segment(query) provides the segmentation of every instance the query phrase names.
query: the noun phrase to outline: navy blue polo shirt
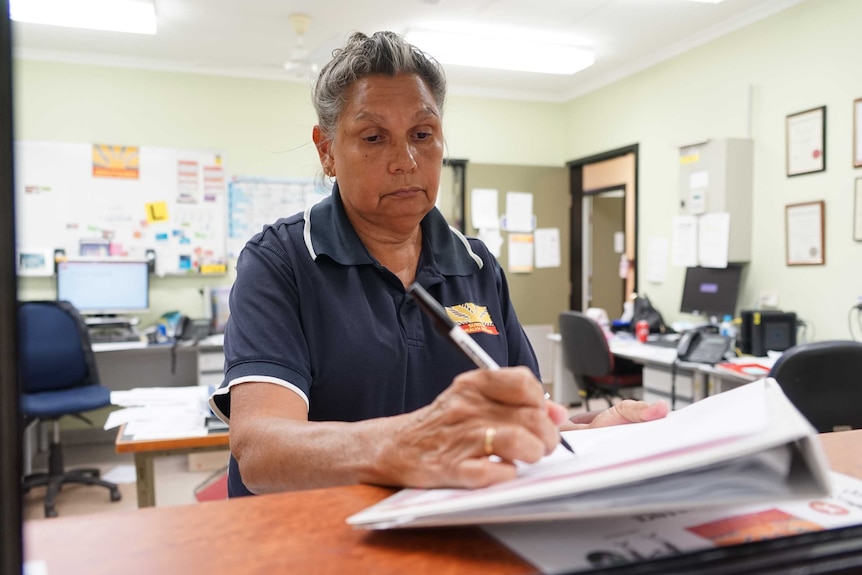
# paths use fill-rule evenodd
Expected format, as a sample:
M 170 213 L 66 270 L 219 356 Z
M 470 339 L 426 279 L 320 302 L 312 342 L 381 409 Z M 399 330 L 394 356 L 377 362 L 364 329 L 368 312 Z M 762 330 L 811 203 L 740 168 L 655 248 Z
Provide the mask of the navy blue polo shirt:
M 267 226 L 247 243 L 237 260 L 237 277 L 230 295 L 231 314 L 225 329 L 225 380 L 210 402 L 215 412 L 227 421 L 230 415 L 229 387 L 246 382 L 269 382 L 290 388 L 307 402 L 309 421 L 354 421 L 407 413 L 431 403 L 458 374 L 476 367 L 445 338 L 438 333 L 396 277 L 369 254 L 349 222 L 336 185 L 331 196 L 305 211 Z M 451 229 L 436 207 L 421 221 L 423 242 L 416 280 L 447 309 L 449 316 L 475 339 L 499 365 L 525 365 L 539 377 L 537 360 L 513 309 L 503 271 L 483 243 Z M 242 483 L 235 460 L 231 457 L 229 488 L 230 496 L 250 494 Z

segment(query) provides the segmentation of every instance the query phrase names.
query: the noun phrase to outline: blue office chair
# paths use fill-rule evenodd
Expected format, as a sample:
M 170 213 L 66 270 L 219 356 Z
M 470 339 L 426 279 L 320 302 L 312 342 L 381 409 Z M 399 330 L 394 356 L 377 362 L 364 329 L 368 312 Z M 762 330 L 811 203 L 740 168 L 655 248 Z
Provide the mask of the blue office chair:
M 607 339 L 600 326 L 594 320 L 582 313 L 575 311 L 566 311 L 559 315 L 559 326 L 564 364 L 572 373 L 579 386 L 579 394 L 584 400 L 586 408 L 589 412 L 589 400 L 595 398 L 604 398 L 612 408 L 614 398 L 623 398 L 621 391 L 626 388 L 642 387 L 642 367 L 630 361 L 616 358 L 611 353 Z
M 776 380 L 788 398 L 820 433 L 839 430 L 862 428 L 862 358 L 862 342 L 835 340 L 797 345 L 786 350 L 770 370 L 769 376 Z
M 22 486 L 24 493 L 37 486 L 47 486 L 44 502 L 45 517 L 56 517 L 55 499 L 63 484 L 74 483 L 102 486 L 110 490 L 110 501 L 119 501 L 122 497 L 116 484 L 102 480 L 98 469 L 65 470 L 60 439 L 59 419 L 68 414 L 91 423 L 79 413 L 110 405 L 110 391 L 100 384 L 86 324 L 72 304 L 64 301 L 33 301 L 20 303 L 18 309 L 19 339 L 19 375 L 21 382 L 21 410 L 27 426 L 34 421 L 50 421 L 53 425 L 47 473 L 37 473 L 24 477 Z

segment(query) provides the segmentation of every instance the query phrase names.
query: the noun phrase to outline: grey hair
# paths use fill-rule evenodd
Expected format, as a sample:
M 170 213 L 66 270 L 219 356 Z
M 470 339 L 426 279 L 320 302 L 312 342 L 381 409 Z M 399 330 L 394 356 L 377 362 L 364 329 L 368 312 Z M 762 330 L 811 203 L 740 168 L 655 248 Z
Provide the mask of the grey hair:
M 318 117 L 318 123 L 325 139 L 331 139 L 336 131 L 337 124 L 345 104 L 344 93 L 360 78 L 371 75 L 385 75 L 391 77 L 402 73 L 418 75 L 429 88 L 441 115 L 446 95 L 446 80 L 443 68 L 434 58 L 407 42 L 398 34 L 387 31 L 378 31 L 370 37 L 360 32 L 353 33 L 344 47 L 334 51 L 332 59 L 323 67 L 315 83 L 312 98 Z

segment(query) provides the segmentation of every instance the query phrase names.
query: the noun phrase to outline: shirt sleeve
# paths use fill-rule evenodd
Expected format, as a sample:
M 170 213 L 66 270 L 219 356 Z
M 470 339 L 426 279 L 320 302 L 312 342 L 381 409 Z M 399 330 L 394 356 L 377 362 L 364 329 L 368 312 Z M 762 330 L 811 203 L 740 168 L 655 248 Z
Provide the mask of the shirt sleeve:
M 278 241 L 273 230 L 269 229 L 252 239 L 241 252 L 237 262 L 237 277 L 230 295 L 230 314 L 225 330 L 225 379 L 210 401 L 215 411 L 225 421 L 230 417 L 230 388 L 237 384 L 252 381 L 269 382 L 287 387 L 302 397 L 308 406 L 311 382 L 309 352 L 300 317 L 298 294 L 291 260 L 293 256 L 283 242 Z

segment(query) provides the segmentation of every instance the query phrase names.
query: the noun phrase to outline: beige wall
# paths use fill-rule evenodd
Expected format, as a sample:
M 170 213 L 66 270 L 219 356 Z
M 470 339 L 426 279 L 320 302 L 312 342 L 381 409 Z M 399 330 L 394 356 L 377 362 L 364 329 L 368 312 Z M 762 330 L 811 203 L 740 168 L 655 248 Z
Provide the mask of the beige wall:
M 570 264 L 568 169 L 563 167 L 548 167 L 475 164 L 468 163 L 466 187 L 468 191 L 467 214 L 467 234 L 475 234 L 477 230 L 471 226 L 469 191 L 475 188 L 490 188 L 499 190 L 498 209 L 501 214 L 505 213 L 505 192 L 528 192 L 534 195 L 534 210 L 538 228 L 560 228 L 561 258 L 561 268 L 541 268 L 529 273 L 507 273 L 507 279 L 518 316 L 522 324 L 549 324 L 557 327 L 559 312 L 568 308 Z M 508 270 L 508 249 L 505 241 L 508 234 L 503 232 L 504 239 L 499 259 L 504 270 Z

